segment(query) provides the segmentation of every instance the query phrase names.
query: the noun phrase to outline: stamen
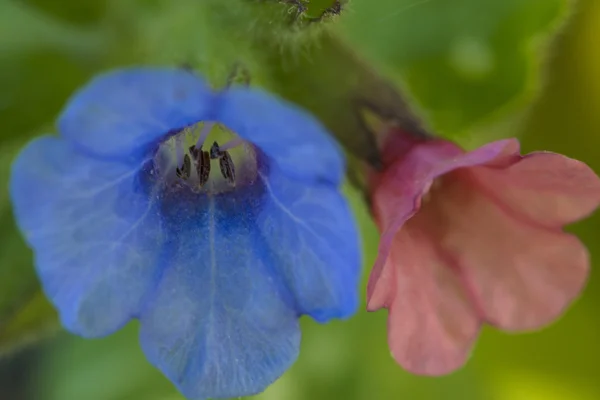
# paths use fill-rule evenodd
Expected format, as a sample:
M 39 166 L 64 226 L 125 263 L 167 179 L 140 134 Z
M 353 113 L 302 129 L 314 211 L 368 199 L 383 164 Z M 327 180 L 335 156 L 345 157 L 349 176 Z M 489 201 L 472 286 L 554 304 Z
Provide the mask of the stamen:
M 201 187 L 205 185 L 209 178 L 210 174 L 211 165 L 209 152 L 200 150 L 197 146 L 191 146 L 189 149 L 198 177 L 198 185 Z
M 154 157 L 154 166 L 162 183 L 171 190 L 180 191 L 190 191 L 197 194 L 202 193 L 213 194 L 222 193 L 241 185 L 251 184 L 255 181 L 257 168 L 254 149 L 239 137 L 216 122 L 204 122 L 199 129 L 196 124 L 185 128 L 168 138 L 165 142 L 161 144 Z M 220 176 L 211 175 L 213 159 L 219 162 Z M 213 141 L 211 134 L 220 137 L 226 136 L 228 141 L 221 147 L 217 141 Z M 214 126 L 218 125 L 218 132 L 212 132 Z
M 214 122 L 206 122 L 203 126 L 200 135 L 196 144 L 197 149 L 201 149 L 203 144 L 211 131 L 215 124 Z
M 188 154 L 185 154 L 183 160 L 183 164 L 181 168 L 180 167 L 176 167 L 176 175 L 180 178 L 186 180 L 190 178 L 191 172 L 191 162 L 190 158 Z
M 202 147 L 192 146 L 189 148 L 190 156 L 191 154 L 193 160 L 195 161 L 199 158 L 201 150 L 199 149 Z
M 222 152 L 220 147 L 216 141 L 215 141 L 211 147 L 210 150 L 210 158 L 212 159 L 216 159 L 221 157 L 223 153 Z
M 219 161 L 220 169 L 222 174 L 225 179 L 227 179 L 230 184 L 234 186 L 235 184 L 235 169 L 234 164 L 230 155 L 227 151 L 224 151 Z
M 175 140 L 176 164 L 176 175 L 181 179 L 187 180 L 190 176 L 191 172 L 191 162 L 189 157 L 186 153 L 184 156 L 184 148 L 183 150 L 184 143 L 183 136 L 178 136 Z
M 235 167 L 232 159 L 228 151 L 226 151 L 215 141 L 211 147 L 210 152 L 210 159 L 219 159 L 220 168 L 222 175 L 231 185 L 235 185 Z M 227 143 L 230 146 L 227 148 L 232 148 L 231 143 L 237 141 L 235 139 Z M 242 143 L 240 138 L 240 144 Z
M 243 144 L 245 142 L 240 137 L 236 137 L 236 138 L 229 141 L 223 145 L 222 145 L 219 147 L 221 151 L 226 151 L 232 148 L 234 148 Z
M 204 187 L 209 178 L 211 166 L 211 161 L 210 156 L 208 151 L 202 151 L 201 156 L 196 164 L 197 172 L 199 179 L 199 185 Z

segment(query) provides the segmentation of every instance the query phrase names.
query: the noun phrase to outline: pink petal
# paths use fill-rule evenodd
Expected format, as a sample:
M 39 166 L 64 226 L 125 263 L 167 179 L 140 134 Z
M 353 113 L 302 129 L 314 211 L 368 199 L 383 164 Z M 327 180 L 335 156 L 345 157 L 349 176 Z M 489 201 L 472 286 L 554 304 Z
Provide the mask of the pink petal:
M 466 152 L 450 142 L 444 141 L 442 145 L 438 142 L 429 142 L 414 149 L 410 158 L 414 164 L 424 165 L 431 164 L 430 178 L 433 179 L 446 174 L 457 169 L 473 167 L 481 165 L 491 165 L 499 167 L 503 166 L 510 165 L 516 160 L 520 158 L 515 152 L 519 150 L 519 142 L 515 139 L 505 139 L 489 143 L 470 152 Z M 451 153 L 450 148 L 456 149 Z
M 372 311 L 382 307 L 389 308 L 388 327 L 388 342 L 395 360 L 408 371 L 418 374 L 429 375 L 440 375 L 449 373 L 462 366 L 468 358 L 470 351 L 479 331 L 480 323 L 475 310 L 468 298 L 458 276 L 451 269 L 447 268 L 447 260 L 437 253 L 433 242 L 419 230 L 419 226 L 409 225 L 395 236 L 390 256 L 386 261 L 383 271 L 371 293 L 368 303 L 368 309 Z
M 536 223 L 551 227 L 559 227 L 583 218 L 591 213 L 600 203 L 600 179 L 588 166 L 581 162 L 558 154 L 550 153 L 533 153 L 522 158 L 508 168 L 502 170 L 483 168 L 473 171 L 480 187 L 491 197 L 495 198 L 497 202 L 505 204 L 524 220 L 528 219 Z
M 434 247 L 434 241 L 422 235 L 418 215 L 400 230 L 403 225 L 420 209 L 422 197 L 437 176 L 456 168 L 482 164 L 512 154 L 515 141 L 508 140 L 494 143 L 467 154 L 450 142 L 436 141 L 421 143 L 408 152 L 404 151 L 404 158 L 389 167 L 379 180 L 373 198 L 376 218 L 383 232 L 380 243 L 378 257 L 371 273 L 367 290 L 368 310 L 373 311 L 383 307 L 389 308 L 388 334 L 390 347 L 395 359 L 406 369 L 418 374 L 437 375 L 449 373 L 464 364 L 479 330 L 480 320 L 474 305 L 469 299 L 461 276 L 448 266 L 448 261 Z
M 532 155 L 524 158 L 518 154 L 518 141 L 510 139 L 491 143 L 467 154 L 450 142 L 438 141 L 406 143 L 391 147 L 385 172 L 372 180 L 374 213 L 382 233 L 378 256 L 367 287 L 368 310 L 372 311 L 384 307 L 389 309 L 388 334 L 390 347 L 396 360 L 409 371 L 420 374 L 436 375 L 451 372 L 465 362 L 483 319 L 505 329 L 514 330 L 537 328 L 554 320 L 581 291 L 587 277 L 589 262 L 586 250 L 575 237 L 562 232 L 556 227 L 589 214 L 600 200 L 597 177 L 585 165 L 561 156 Z
M 446 253 L 454 255 L 458 268 L 463 272 L 474 301 L 490 323 L 507 330 L 527 330 L 541 327 L 555 320 L 581 291 L 587 278 L 589 267 L 587 250 L 576 237 L 556 229 L 547 228 L 516 215 L 503 203 L 479 190 L 478 180 L 474 180 L 472 170 L 458 170 L 443 178 L 442 186 L 432 195 L 432 203 L 417 216 L 429 220 L 428 229 Z
M 379 246 L 377 258 L 369 276 L 369 281 L 367 287 L 367 297 L 369 305 L 373 297 L 384 298 L 394 294 L 389 292 L 390 287 L 387 285 L 378 286 L 377 284 L 381 276 L 384 272 L 384 267 L 390 255 L 395 237 L 397 232 L 404 223 L 417 212 L 420 206 L 421 199 L 421 195 L 424 189 L 419 185 L 395 185 L 386 183 L 377 190 L 374 197 L 374 212 L 380 228 L 384 232 L 381 236 Z M 382 305 L 375 308 L 383 307 Z
M 375 285 L 390 251 L 393 239 L 404 223 L 416 213 L 420 206 L 423 194 L 428 191 L 435 178 L 455 169 L 491 163 L 505 165 L 510 159 L 512 164 L 514 155 L 519 148 L 518 141 L 514 139 L 500 140 L 481 147 L 474 151 L 467 153 L 451 142 L 439 140 L 417 142 L 410 137 L 403 141 L 403 136 L 393 136 L 386 148 L 386 155 L 402 155 L 399 159 L 387 168 L 384 174 L 373 177 L 372 181 L 377 183 L 373 189 L 374 214 L 382 232 L 376 261 L 372 270 L 367 290 L 367 297 L 372 296 Z

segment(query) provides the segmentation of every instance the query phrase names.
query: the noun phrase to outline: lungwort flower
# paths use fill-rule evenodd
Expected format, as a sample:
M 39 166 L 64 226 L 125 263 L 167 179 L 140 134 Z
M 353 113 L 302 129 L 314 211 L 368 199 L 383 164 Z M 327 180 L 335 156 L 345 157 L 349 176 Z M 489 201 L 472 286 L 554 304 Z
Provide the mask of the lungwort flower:
M 507 331 L 521 331 L 539 328 L 555 320 L 580 293 L 587 278 L 589 267 L 588 252 L 576 237 L 563 231 L 563 226 L 588 216 L 600 204 L 600 179 L 585 164 L 558 154 L 541 152 L 521 156 L 516 139 L 496 141 L 468 153 L 454 144 L 443 140 L 420 140 L 396 130 L 389 135 L 383 155 L 384 170 L 372 177 L 371 196 L 375 218 L 382 233 L 378 256 L 368 284 L 368 309 L 373 311 L 384 307 L 388 309 L 388 342 L 395 360 L 406 369 L 417 374 L 436 375 L 448 373 L 460 367 L 466 361 L 483 322 Z
M 115 71 L 98 77 L 73 96 L 58 121 L 60 137 L 47 136 L 31 141 L 13 163 L 10 190 L 18 224 L 35 255 L 35 264 L 46 294 L 59 310 L 62 323 L 70 331 L 85 337 L 100 337 L 115 332 L 133 318 L 140 319 L 140 343 L 147 357 L 189 398 L 232 397 L 258 393 L 277 378 L 296 360 L 300 343 L 299 316 L 308 315 L 320 322 L 351 315 L 356 309 L 360 257 L 357 232 L 348 206 L 338 190 L 345 171 L 342 155 L 323 127 L 306 113 L 270 95 L 246 88 L 232 88 L 213 93 L 199 77 L 183 70 L 147 68 Z

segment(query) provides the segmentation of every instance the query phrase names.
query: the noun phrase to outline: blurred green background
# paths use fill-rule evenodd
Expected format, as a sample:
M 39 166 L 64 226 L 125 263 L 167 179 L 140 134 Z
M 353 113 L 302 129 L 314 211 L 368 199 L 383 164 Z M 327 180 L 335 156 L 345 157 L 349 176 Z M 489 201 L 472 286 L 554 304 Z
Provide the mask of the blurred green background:
M 525 151 L 541 149 L 559 152 L 584 161 L 600 173 L 600 1 L 589 0 L 351 0 L 332 24 L 345 43 L 392 81 L 405 88 L 431 128 L 470 147 L 501 137 L 520 136 Z M 269 400 L 336 399 L 579 400 L 600 400 L 600 281 L 596 261 L 585 294 L 559 322 L 540 332 L 512 337 L 486 328 L 467 367 L 451 376 L 439 378 L 413 377 L 392 361 L 386 342 L 386 312 L 366 313 L 363 307 L 352 320 L 319 325 L 305 318 L 302 348 L 299 360 L 279 381 L 255 398 Z M 221 44 L 210 47 L 213 37 L 202 12 L 202 0 L 104 0 L 92 1 L 0 0 L 0 177 L 5 188 L 12 156 L 31 137 L 53 129 L 53 122 L 68 96 L 92 75 L 105 68 L 134 63 L 197 62 L 203 68 L 214 68 L 201 57 L 234 52 Z M 54 329 L 54 315 L 39 291 L 31 265 L 31 255 L 15 231 L 5 189 L 0 196 L 0 349 L 0 400 L 164 400 L 180 398 L 171 384 L 146 362 L 138 346 L 135 322 L 115 335 L 101 340 L 83 340 Z M 357 192 L 347 189 L 362 224 L 365 246 L 365 282 L 375 254 L 377 235 Z M 589 247 L 594 261 L 600 259 L 600 216 L 594 216 L 572 228 Z M 17 342 L 21 350 L 6 350 L 6 344 Z M 26 346 L 49 331 L 50 335 L 32 346 Z M 302 49 L 298 57 L 310 57 L 310 50 Z M 295 85 L 293 78 L 278 85 Z

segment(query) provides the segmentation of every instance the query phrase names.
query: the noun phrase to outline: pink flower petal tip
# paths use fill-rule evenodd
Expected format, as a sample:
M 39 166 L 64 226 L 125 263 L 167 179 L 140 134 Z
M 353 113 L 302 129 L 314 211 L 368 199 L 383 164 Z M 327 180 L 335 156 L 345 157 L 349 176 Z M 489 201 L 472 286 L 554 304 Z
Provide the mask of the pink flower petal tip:
M 537 329 L 555 321 L 582 290 L 588 277 L 589 261 L 587 250 L 576 237 L 563 231 L 563 227 L 592 213 L 600 203 L 600 179 L 586 164 L 558 154 L 539 152 L 521 156 L 517 139 L 496 141 L 468 153 L 450 142 L 439 140 L 424 141 L 402 140 L 402 134 L 396 134 L 386 149 L 386 166 L 383 172 L 373 176 L 371 191 L 374 215 L 382 233 L 378 256 L 371 274 L 367 290 L 367 310 L 389 309 L 388 340 L 394 359 L 407 370 L 417 374 L 440 375 L 449 373 L 465 364 L 482 324 L 487 323 L 508 331 L 523 331 Z

